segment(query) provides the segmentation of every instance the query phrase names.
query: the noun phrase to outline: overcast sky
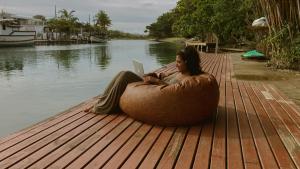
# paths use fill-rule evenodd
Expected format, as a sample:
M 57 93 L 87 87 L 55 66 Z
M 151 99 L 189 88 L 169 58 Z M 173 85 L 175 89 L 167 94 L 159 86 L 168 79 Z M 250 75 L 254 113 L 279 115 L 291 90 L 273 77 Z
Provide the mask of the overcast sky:
M 143 33 L 146 26 L 154 22 L 162 13 L 166 12 L 175 7 L 178 0 L 0 0 L 0 9 L 13 14 L 30 17 L 34 15 L 39 14 L 46 16 L 46 18 L 50 18 L 54 16 L 55 4 L 58 12 L 61 9 L 67 9 L 68 11 L 75 10 L 74 15 L 78 17 L 81 22 L 88 22 L 89 15 L 90 13 L 92 22 L 92 18 L 98 10 L 104 10 L 109 16 L 112 21 L 112 25 L 111 29 L 123 31 L 133 33 Z

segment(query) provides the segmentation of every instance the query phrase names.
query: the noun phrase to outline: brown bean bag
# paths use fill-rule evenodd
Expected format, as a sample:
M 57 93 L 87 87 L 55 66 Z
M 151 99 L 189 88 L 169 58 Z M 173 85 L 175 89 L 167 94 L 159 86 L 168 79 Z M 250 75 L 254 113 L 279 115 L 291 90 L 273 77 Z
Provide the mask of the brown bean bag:
M 151 124 L 167 126 L 184 125 L 192 125 L 198 123 L 214 114 L 218 104 L 219 98 L 219 88 L 216 80 L 212 75 L 205 73 L 187 78 L 179 83 L 164 86 L 146 84 L 142 82 L 138 82 L 129 84 L 120 99 L 120 108 L 127 114 L 135 119 Z

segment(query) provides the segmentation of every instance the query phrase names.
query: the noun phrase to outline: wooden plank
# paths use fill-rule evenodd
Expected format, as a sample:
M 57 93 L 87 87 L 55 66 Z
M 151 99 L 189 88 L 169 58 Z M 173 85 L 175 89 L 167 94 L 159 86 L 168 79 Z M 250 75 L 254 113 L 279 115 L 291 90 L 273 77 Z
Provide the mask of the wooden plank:
M 285 148 L 292 149 L 291 151 L 296 154 L 292 154 L 292 158 L 295 158 L 297 162 L 298 161 L 300 160 L 300 153 L 295 152 L 296 149 L 291 145 L 297 145 L 297 144 L 291 135 L 291 134 L 285 127 L 281 120 L 276 115 L 276 111 L 274 112 L 271 107 L 256 88 L 252 89 L 249 84 L 246 88 L 251 95 L 253 95 L 254 101 L 258 104 L 259 102 L 262 104 L 263 108 L 257 112 L 259 112 L 264 113 L 259 116 L 263 124 L 265 130 L 268 134 L 267 135 L 267 139 L 269 140 L 270 144 L 278 163 L 280 167 L 287 168 L 296 168 L 288 153 Z M 283 145 L 283 143 L 286 143 L 286 146 Z M 256 95 L 257 98 L 254 97 Z M 274 125 L 271 124 L 273 123 Z
M 110 165 L 111 165 L 111 168 L 119 168 L 120 166 L 124 161 L 121 161 L 126 159 L 126 154 L 128 155 L 135 148 L 136 144 L 137 144 L 141 141 L 151 128 L 151 126 L 149 125 L 145 125 L 145 124 L 141 126 L 137 126 L 137 129 L 133 128 L 131 129 L 129 128 L 126 130 L 115 140 L 106 148 L 91 161 L 83 168 L 91 169 L 96 168 L 108 168 L 104 166 L 105 164 Z M 112 160 L 112 164 L 111 162 L 107 163 L 109 161 L 107 160 Z M 116 153 L 120 151 L 121 154 Z M 124 157 L 125 158 L 121 159 L 123 155 Z M 116 154 L 118 155 L 114 156 Z
M 215 77 L 219 85 L 219 87 L 220 87 L 222 75 L 222 72 L 225 60 L 224 56 L 222 54 L 221 59 L 217 72 Z
M 90 105 L 94 104 L 95 100 L 93 97 L 92 99 L 90 99 L 64 111 L 52 117 L 46 119 L 33 125 L 15 133 L 14 133 L 2 138 L 0 138 L 0 145 L 8 141 L 11 142 L 15 142 L 15 144 L 19 142 L 36 134 L 52 126 L 57 124 L 62 121 L 73 116 L 82 111 L 87 107 L 92 106 Z
M 207 72 L 210 72 L 208 73 L 215 75 L 213 73 L 219 65 L 219 62 L 217 62 L 220 58 L 220 57 L 216 55 L 214 56 L 210 56 L 213 57 L 209 60 L 211 61 L 206 64 L 210 65 L 207 70 Z
M 47 167 L 50 168 L 54 168 L 52 169 L 59 168 L 63 168 L 67 166 L 72 162 L 79 157 L 81 157 L 85 154 L 97 154 L 99 149 L 97 148 L 102 149 L 112 142 L 116 137 L 126 129 L 129 125 L 133 123 L 133 120 L 130 118 L 126 118 L 125 120 L 121 119 L 117 119 L 123 121 L 119 124 L 120 123 L 111 123 L 90 138 L 86 140 L 78 146 L 70 151 L 54 163 Z
M 123 131 L 119 133 L 112 133 L 114 134 L 113 136 L 109 136 L 109 135 L 105 137 L 100 141 L 98 142 L 92 147 L 78 158 L 69 165 L 65 168 L 67 168 L 71 169 L 84 167 L 89 164 L 94 164 L 89 162 L 94 160 L 96 156 L 102 152 L 105 148 L 111 144 L 117 146 L 114 141 L 116 138 L 118 141 L 120 140 L 122 141 L 123 139 L 126 140 L 140 128 L 142 124 L 140 122 L 134 121 L 130 126 Z M 107 153 L 114 153 L 116 147 L 109 146 L 111 147 L 110 148 Z M 122 139 L 118 139 L 119 138 L 120 138 Z
M 225 100 L 225 75 L 224 75 L 226 71 L 226 64 L 223 63 L 222 70 L 220 78 L 221 78 L 220 83 L 220 96 L 218 108 L 218 112 L 216 116 L 216 122 L 214 132 L 213 142 L 211 158 L 210 164 L 210 168 L 215 168 L 219 169 L 226 168 L 226 121 Z
M 296 111 L 298 110 L 291 106 L 296 104 L 285 98 L 279 94 L 277 89 L 271 85 L 264 84 L 260 84 L 264 86 L 264 89 L 261 89 L 269 93 L 274 97 L 276 101 L 284 110 L 290 117 L 293 122 L 300 128 L 300 111 Z
M 195 156 L 199 139 L 199 136 L 201 132 L 201 126 L 194 126 L 190 128 L 186 137 L 186 139 L 183 145 L 183 147 L 180 154 L 176 164 L 175 167 L 175 169 L 190 169 L 193 163 Z
M 238 127 L 237 120 L 233 95 L 232 87 L 230 82 L 226 82 L 226 101 L 227 121 L 227 168 L 232 168 L 236 169 L 240 168 L 244 168 L 243 163 L 240 140 Z
M 220 70 L 222 65 L 223 59 L 223 57 L 221 56 L 215 57 L 218 58 L 214 61 L 216 65 L 212 72 L 210 73 L 215 76 L 216 79 L 217 77 L 219 68 Z
M 58 126 L 64 125 L 64 123 L 67 123 L 86 114 L 81 111 L 77 112 L 77 111 L 74 112 L 72 112 L 68 113 L 60 118 L 54 119 L 54 120 L 34 128 L 33 129 L 26 132 L 21 135 L 16 134 L 17 136 L 13 138 L 10 138 L 13 136 L 9 136 L 9 142 L 8 140 L 4 142 L 0 145 L 0 152 L 1 152 L 13 146 L 22 142 L 23 141 L 31 140 L 36 137 L 38 137 L 43 134 L 53 130 L 54 129 Z M 82 108 L 79 109 L 82 110 Z
M 274 99 L 266 100 L 276 113 L 277 115 L 277 117 L 279 117 L 293 137 L 294 137 L 295 141 L 300 145 L 300 129 L 299 127 L 289 115 L 289 112 L 285 111 L 285 109 L 277 102 L 276 98 Z M 262 85 L 257 83 L 255 87 L 259 90 L 270 93 L 269 92 L 269 89 L 264 88 Z
M 219 57 L 214 56 L 216 57 L 212 57 L 210 60 L 208 57 L 200 57 L 204 59 L 201 59 L 205 61 L 202 63 L 202 69 L 206 71 L 207 72 L 211 72 L 211 71 L 216 64 L 215 64 L 214 60 L 215 60 Z
M 254 138 L 255 143 L 260 160 L 261 164 L 263 168 L 279 168 L 279 167 L 275 158 L 272 151 L 265 134 L 258 117 L 257 117 L 256 113 L 255 108 L 260 107 L 259 105 L 255 104 L 255 101 L 253 104 L 253 100 L 247 95 L 250 95 L 248 90 L 245 89 L 248 87 L 244 87 L 244 86 L 243 82 L 239 83 L 240 92 L 241 92 L 247 114 Z
M 121 167 L 123 169 L 129 169 L 138 168 L 139 165 L 145 157 L 150 150 L 150 149 L 154 144 L 157 140 L 158 136 L 159 137 L 163 130 L 163 129 L 164 128 L 155 126 L 152 129 L 150 132 L 142 142 L 134 151 L 125 162 Z
M 165 128 L 162 133 L 157 140 L 145 158 L 141 164 L 138 168 L 145 169 L 150 169 L 155 168 L 158 162 L 166 148 L 166 147 L 170 141 L 170 140 L 173 136 L 175 129 L 176 128 L 170 127 L 166 128 Z
M 233 91 L 234 98 L 237 115 L 237 119 L 240 133 L 241 146 L 243 155 L 243 159 L 244 167 L 247 169 L 251 168 L 256 169 L 262 168 L 261 167 L 260 162 L 258 156 L 255 145 L 253 136 L 248 119 L 247 115 L 239 89 L 235 88 Z M 237 83 L 237 82 L 236 80 L 235 83 Z M 236 84 L 237 87 L 239 86 Z
M 67 145 L 71 148 L 71 145 L 77 145 L 85 139 L 89 137 L 96 132 L 106 125 L 108 123 L 114 119 L 115 119 L 117 115 L 111 116 L 106 117 L 106 115 L 99 115 L 92 119 L 81 126 L 64 135 L 60 138 L 51 143 L 32 154 L 24 159 L 13 166 L 10 168 L 16 168 L 16 169 L 24 167 L 25 168 L 30 166 L 34 163 L 43 158 L 47 155 L 61 147 Z M 48 159 L 47 164 L 51 163 Z
M 146 136 L 150 130 L 151 130 L 152 126 L 145 124 L 126 142 L 126 144 L 122 146 L 120 150 L 116 153 L 114 155 L 105 165 L 105 166 L 102 167 L 102 165 L 93 165 L 98 167 L 100 167 L 99 166 L 104 169 L 116 168 L 120 168 L 124 162 L 128 159 L 131 154 L 135 149 L 141 142 Z M 108 154 L 105 152 L 101 153 L 106 156 Z M 89 168 L 90 164 L 94 162 L 92 162 L 86 167 Z M 114 148 L 116 147 L 112 145 Z M 97 158 L 99 157 L 98 155 Z M 94 160 L 97 161 L 99 160 Z M 94 164 L 96 164 L 95 162 Z M 92 166 L 91 168 L 93 168 Z
M 186 136 L 187 130 L 189 129 L 181 127 L 179 128 L 177 128 L 174 135 L 168 145 L 163 155 L 156 168 L 160 169 L 164 169 L 173 168 L 176 162 Z
M 80 119 L 86 119 L 81 117 L 87 116 L 87 114 L 85 113 L 80 113 L 68 119 L 64 122 L 66 123 L 61 123 L 52 127 L 49 129 L 44 131 L 17 144 L 12 147 L 7 148 L 0 152 L 0 161 L 2 161 L 8 157 L 25 148 L 43 139 L 48 137 L 49 139 L 49 135 L 56 133 L 56 131 L 60 130 L 63 128 L 69 126 L 67 125 L 74 122 L 76 123 L 79 119 L 79 121 L 83 121 Z M 6 142 L 9 143 L 11 142 Z
M 273 90 L 275 92 L 279 94 L 283 99 L 284 100 L 289 104 L 289 105 L 295 112 L 300 112 L 300 107 L 298 106 L 292 101 L 281 91 L 275 88 L 273 85 L 269 84 L 268 83 L 269 88 Z M 299 113 L 297 114 L 300 115 Z
M 201 134 L 198 141 L 198 147 L 196 148 L 196 152 L 193 165 L 192 168 L 194 169 L 209 168 L 210 162 L 211 153 L 212 145 L 212 141 L 214 129 L 214 123 L 216 123 L 212 120 L 207 120 L 209 121 L 205 122 L 202 128 Z
M 62 128 L 33 144 L 32 144 L 21 151 L 15 152 L 15 149 L 8 149 L 8 151 L 3 151 L 7 153 L 7 155 L 10 154 L 10 156 L 8 156 L 3 160 L 1 160 L 0 165 L 3 168 L 10 167 L 10 166 L 26 157 L 32 153 L 47 145 L 53 141 L 54 141 L 60 137 L 67 133 L 73 129 L 78 127 L 84 123 L 96 116 L 93 114 L 86 114 L 88 115 L 84 116 L 86 118 L 81 118 L 76 121 L 75 121 L 69 125 L 66 126 Z M 16 153 L 11 153 L 14 152 Z
M 69 152 L 74 149 L 79 149 L 80 147 L 83 143 L 88 141 L 92 145 L 96 140 L 101 138 L 115 126 L 122 122 L 125 118 L 125 116 L 120 115 L 116 117 L 115 115 L 110 115 L 104 119 L 96 125 L 92 127 L 88 130 L 57 149 L 53 151 L 49 154 L 33 164 L 34 165 L 31 164 L 30 168 L 35 168 L 46 167 L 50 165 L 59 159 L 62 159 L 67 156 L 68 157 L 73 156 L 77 153 L 72 153 L 72 155 L 66 155 Z

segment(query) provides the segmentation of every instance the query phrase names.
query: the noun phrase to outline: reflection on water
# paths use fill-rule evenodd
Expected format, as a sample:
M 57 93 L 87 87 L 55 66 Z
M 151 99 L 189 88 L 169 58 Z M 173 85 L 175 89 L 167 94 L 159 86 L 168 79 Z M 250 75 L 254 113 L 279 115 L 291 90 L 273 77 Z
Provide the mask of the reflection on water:
M 0 136 L 2 136 L 25 127 L 42 120 L 79 103 L 101 93 L 105 87 L 115 74 L 122 70 L 133 70 L 132 64 L 132 60 L 136 59 L 144 63 L 144 68 L 146 72 L 156 69 L 175 60 L 175 54 L 178 47 L 172 44 L 166 43 L 160 43 L 142 40 L 116 40 L 101 44 L 93 44 L 49 46 L 41 46 L 22 48 L 0 48 Z
M 11 56 L 7 58 L 0 58 L 0 69 L 1 71 L 6 73 L 6 75 L 9 75 L 10 72 L 15 70 L 20 71 L 24 70 L 23 69 L 23 65 L 24 67 L 23 63 L 24 61 L 23 57 L 19 57 Z
M 79 53 L 74 50 L 60 50 L 53 52 L 53 54 L 52 55 L 55 60 L 57 64 L 58 70 L 61 66 L 65 69 L 68 70 L 74 66 L 79 59 Z
M 109 47 L 105 45 L 106 46 L 100 46 L 96 48 L 95 53 L 96 62 L 100 67 L 103 70 L 105 70 L 109 65 L 111 61 L 111 56 L 110 52 Z
M 160 64 L 163 65 L 167 64 L 175 60 L 176 52 L 178 50 L 179 46 L 174 45 L 176 44 L 168 43 L 153 43 L 149 45 L 149 52 L 151 56 L 155 57 Z
M 94 58 L 94 61 L 89 61 L 101 68 L 102 71 L 108 68 L 111 62 L 112 58 L 111 50 L 114 50 L 114 47 L 118 49 L 118 43 L 106 43 L 98 45 L 80 45 L 58 46 L 41 46 L 30 48 L 0 48 L 0 70 L 1 76 L 10 76 L 10 72 L 22 71 L 25 64 L 30 67 L 34 66 L 38 63 L 47 61 L 51 60 L 56 62 L 57 69 L 64 69 L 65 72 L 75 67 L 79 64 L 81 57 L 89 56 L 89 60 L 90 59 Z M 146 43 L 147 47 L 144 54 L 148 55 L 154 58 L 160 66 L 167 64 L 175 60 L 175 55 L 179 47 L 174 44 L 170 43 L 165 43 L 149 42 Z M 124 50 L 122 54 L 127 54 L 125 53 L 130 51 Z M 134 51 L 134 50 L 138 51 L 138 45 L 136 49 L 130 48 Z M 130 55 L 125 57 L 131 57 Z M 136 56 L 140 54 L 135 54 Z

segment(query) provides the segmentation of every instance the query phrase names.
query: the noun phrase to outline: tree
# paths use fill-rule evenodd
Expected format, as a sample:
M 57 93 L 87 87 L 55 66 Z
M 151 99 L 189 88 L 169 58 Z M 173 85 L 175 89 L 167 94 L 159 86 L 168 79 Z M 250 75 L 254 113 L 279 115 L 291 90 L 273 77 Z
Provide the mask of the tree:
M 149 36 L 154 37 L 162 38 L 169 37 L 173 36 L 172 30 L 172 26 L 174 22 L 173 12 L 171 11 L 166 13 L 165 13 L 159 17 L 158 18 L 156 22 L 151 24 L 152 25 L 146 26 L 146 32 L 149 32 Z
M 195 36 L 203 39 L 206 33 L 213 33 L 217 34 L 222 43 L 230 41 L 237 42 L 246 37 L 252 38 L 251 33 L 247 28 L 250 24 L 250 20 L 254 20 L 253 4 L 254 6 L 253 0 L 236 0 L 232 1 L 220 0 L 179 0 L 175 8 L 169 12 L 162 15 L 158 18 L 156 22 L 146 27 L 147 31 L 149 31 L 149 34 L 160 38 L 166 33 L 170 35 L 182 36 L 188 38 L 195 37 Z M 171 26 L 172 29 L 166 29 L 166 31 L 162 28 L 170 27 L 170 22 L 166 22 L 167 18 L 172 21 Z
M 66 20 L 71 22 L 75 22 L 79 19 L 72 14 L 76 11 L 72 10 L 69 12 L 65 9 L 63 9 L 59 11 L 60 15 L 59 18 L 63 20 Z
M 106 11 L 100 10 L 95 16 L 96 26 L 98 26 L 102 29 L 100 30 L 106 30 L 107 32 L 108 27 L 111 26 L 111 21 L 109 17 L 105 12 Z
M 106 11 L 100 10 L 95 16 L 95 21 L 94 19 L 95 23 L 96 21 L 95 28 L 98 33 L 97 33 L 100 38 L 105 38 L 103 39 L 107 38 L 108 34 L 108 27 L 111 26 L 111 21 L 109 17 L 105 12 Z
M 78 18 L 73 15 L 73 14 L 75 11 L 73 10 L 69 12 L 65 9 L 63 9 L 59 11 L 59 15 L 60 14 L 58 18 L 53 18 L 47 21 L 49 27 L 56 32 L 59 32 L 60 34 L 64 33 L 68 36 L 65 38 L 70 39 L 71 32 L 75 33 L 77 29 L 78 23 Z

